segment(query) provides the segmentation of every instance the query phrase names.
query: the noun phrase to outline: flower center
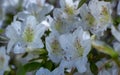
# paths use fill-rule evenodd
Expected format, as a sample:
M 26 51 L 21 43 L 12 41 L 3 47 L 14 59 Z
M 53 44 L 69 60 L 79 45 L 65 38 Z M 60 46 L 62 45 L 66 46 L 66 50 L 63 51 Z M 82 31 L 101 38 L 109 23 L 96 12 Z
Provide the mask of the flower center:
M 27 27 L 25 30 L 24 35 L 24 40 L 27 42 L 32 42 L 34 38 L 34 31 L 31 27 Z
M 54 40 L 51 44 L 52 52 L 56 54 L 57 56 L 60 52 L 60 48 L 61 49 L 59 42 L 56 40 Z
M 86 16 L 85 20 L 87 21 L 88 25 L 92 26 L 93 24 L 94 26 L 95 20 L 95 19 L 93 15 L 89 12 L 88 13 Z
M 106 22 L 107 21 L 108 23 L 109 19 L 109 14 L 106 7 L 104 6 L 102 6 L 102 10 L 100 15 L 104 15 L 103 16 L 100 20 L 102 21 L 100 22 Z
M 84 48 L 81 46 L 80 41 L 79 39 L 76 39 L 75 43 L 75 47 L 77 50 L 79 54 L 79 56 L 83 56 Z
M 73 7 L 71 7 L 68 5 L 66 5 L 65 10 L 65 12 L 69 15 L 73 15 L 74 13 Z
M 55 29 L 59 32 L 61 33 L 63 28 L 62 29 L 63 25 L 63 23 L 60 19 L 56 21 L 55 25 Z

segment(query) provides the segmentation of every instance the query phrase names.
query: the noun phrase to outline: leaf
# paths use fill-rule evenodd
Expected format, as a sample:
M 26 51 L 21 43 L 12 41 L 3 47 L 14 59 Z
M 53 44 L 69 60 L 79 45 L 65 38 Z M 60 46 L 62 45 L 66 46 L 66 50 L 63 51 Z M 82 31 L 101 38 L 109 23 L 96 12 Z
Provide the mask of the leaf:
M 7 13 L 6 16 L 6 18 L 4 22 L 3 28 L 5 28 L 9 25 L 10 25 L 13 19 L 14 15 L 13 13 Z
M 98 68 L 94 62 L 91 62 L 90 65 L 91 72 L 95 75 L 98 75 Z
M 120 17 L 117 17 L 116 20 L 119 24 L 120 22 Z
M 52 70 L 53 66 L 53 63 L 50 61 L 48 61 L 44 63 L 44 67 L 50 70 Z
M 22 65 L 18 70 L 17 69 L 16 75 L 26 75 L 26 71 L 25 70 Z
M 81 0 L 79 3 L 78 8 L 79 8 L 86 2 L 88 1 L 86 0 Z
M 42 63 L 34 62 L 30 62 L 32 63 L 28 63 L 23 66 L 23 67 L 27 73 L 28 72 L 33 71 L 39 69 L 42 65 Z
M 97 50 L 101 52 L 109 55 L 113 58 L 118 58 L 119 55 L 118 54 L 114 49 L 102 41 L 96 40 L 92 40 L 92 46 Z
M 97 50 L 93 48 L 92 50 L 91 48 L 91 50 L 87 56 L 88 58 L 89 63 L 90 62 L 94 62 L 95 63 L 99 61 L 103 58 L 109 56 L 105 54 L 100 52 L 96 51 Z
M 0 34 L 4 33 L 4 30 L 2 29 L 0 29 Z
M 44 53 L 46 56 L 47 52 L 45 49 L 41 48 L 38 48 L 36 49 L 31 53 L 43 55 Z
M 92 40 L 92 46 L 97 50 L 103 53 L 110 55 L 115 62 L 116 62 L 116 64 L 120 67 L 119 54 L 111 47 L 105 43 L 101 41 L 97 40 Z
M 26 75 L 27 72 L 33 71 L 38 69 L 44 64 L 36 62 L 35 62 L 32 62 L 28 63 L 20 67 L 17 72 L 17 75 Z

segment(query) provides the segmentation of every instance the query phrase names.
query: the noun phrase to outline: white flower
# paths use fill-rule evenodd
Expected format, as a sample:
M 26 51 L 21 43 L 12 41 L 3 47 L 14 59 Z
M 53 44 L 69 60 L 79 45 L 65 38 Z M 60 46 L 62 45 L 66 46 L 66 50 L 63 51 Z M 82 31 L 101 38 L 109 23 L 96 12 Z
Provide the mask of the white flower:
M 100 22 L 100 23 L 105 24 L 111 22 L 111 13 L 112 13 L 111 9 L 110 2 L 101 1 L 95 0 L 91 0 L 89 3 L 89 7 L 91 12 L 96 19 L 97 20 L 101 21 Z
M 3 75 L 4 73 L 4 71 L 9 70 L 8 63 L 9 63 L 9 59 L 10 59 L 8 55 L 7 56 L 5 47 L 0 47 L 0 74 Z
M 80 9 L 80 14 L 83 22 L 85 22 L 85 25 L 89 26 L 87 27 L 92 27 L 96 25 L 97 23 L 95 17 L 91 14 L 90 10 L 87 5 L 88 4 L 83 4 Z
M 59 39 L 60 41 L 60 43 L 62 47 L 65 51 L 65 57 L 64 55 L 65 60 L 62 61 L 61 64 L 62 65 L 67 68 L 76 67 L 80 73 L 82 73 L 86 71 L 86 67 L 85 67 L 87 63 L 87 55 L 89 52 L 91 48 L 90 36 L 88 32 L 83 31 L 82 28 L 78 28 L 73 34 L 68 33 L 70 34 L 65 34 L 61 35 Z M 86 37 L 88 38 L 85 38 Z
M 97 25 L 93 28 L 95 28 L 93 32 L 93 33 L 97 34 L 101 33 L 99 34 L 103 35 L 103 33 L 112 23 L 111 15 L 112 11 L 111 5 L 110 2 L 101 1 L 95 0 L 91 0 L 89 3 L 89 8 L 91 13 L 95 18 L 97 22 Z
M 81 25 L 81 21 L 80 18 L 76 17 L 68 17 L 63 13 L 65 12 L 63 12 L 59 9 L 54 9 L 53 13 L 54 21 L 53 19 L 53 24 L 51 24 L 51 27 L 52 31 L 56 31 L 60 34 L 68 33 L 72 33 Z
M 60 0 L 60 4 L 61 8 L 68 16 L 75 15 L 79 14 L 79 10 L 77 9 L 78 7 L 79 1 L 67 0 Z
M 52 11 L 54 7 L 51 5 L 45 2 L 45 0 L 26 0 L 24 3 L 24 7 L 26 8 L 25 12 L 26 11 L 31 15 L 35 16 L 38 22 L 39 21 L 40 22 L 45 19 L 45 15 Z M 24 12 L 23 11 L 23 13 L 24 13 Z
M 110 2 L 107 2 L 95 0 L 91 0 L 88 5 L 87 7 L 87 4 L 83 4 L 80 9 L 80 16 L 81 16 L 83 21 L 85 24 L 85 26 L 84 27 L 89 30 L 94 34 L 98 36 L 102 36 L 105 30 L 112 24 L 111 15 L 112 12 L 111 11 Z
M 25 22 L 26 23 L 21 23 L 17 21 L 15 21 L 11 24 L 13 25 L 8 26 L 7 30 L 6 31 L 6 35 L 10 40 L 8 44 L 8 54 L 14 45 L 15 47 L 15 49 L 17 49 L 18 47 L 18 52 L 16 50 L 15 50 L 14 51 L 18 53 L 19 53 L 19 52 L 21 53 L 24 51 L 20 49 L 24 49 L 25 51 L 29 51 L 28 52 L 37 48 L 43 48 L 44 46 L 41 39 L 40 39 L 44 33 L 46 29 L 48 29 L 45 25 L 41 24 L 38 24 L 38 23 L 35 18 L 34 16 L 28 16 Z M 22 47 L 24 48 L 19 48 L 21 47 Z
M 56 33 L 52 33 L 47 37 L 46 38 L 46 46 L 48 53 L 49 58 L 53 61 L 53 62 L 58 63 L 62 60 L 64 52 L 63 53 L 63 49 L 62 49 L 58 39 L 59 35 Z

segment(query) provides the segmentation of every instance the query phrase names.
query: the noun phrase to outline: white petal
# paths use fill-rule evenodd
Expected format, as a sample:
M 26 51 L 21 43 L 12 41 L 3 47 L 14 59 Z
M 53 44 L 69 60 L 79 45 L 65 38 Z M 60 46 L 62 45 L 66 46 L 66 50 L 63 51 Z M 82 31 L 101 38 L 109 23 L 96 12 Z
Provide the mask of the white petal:
M 82 36 L 83 40 L 89 40 L 90 38 L 90 34 L 87 32 L 83 32 L 83 38 Z
M 7 53 L 9 54 L 11 51 L 16 41 L 12 40 L 11 39 L 8 43 L 7 48 Z
M 62 67 L 57 67 L 56 69 L 52 71 L 52 75 L 64 75 L 64 68 Z
M 36 73 L 36 75 L 50 75 L 51 74 L 49 70 L 44 68 L 40 68 Z
M 82 73 L 86 71 L 87 70 L 86 66 L 87 62 L 87 57 L 85 57 L 78 59 L 75 63 L 76 68 L 77 67 L 78 72 Z
M 25 53 L 25 49 L 23 48 L 21 43 L 19 42 L 15 44 L 14 51 L 15 54 Z
M 65 4 L 65 0 L 59 0 L 60 2 L 59 1 L 61 8 L 65 8 L 66 2 Z
M 54 33 L 52 33 L 49 35 L 50 36 L 46 38 L 46 46 L 48 53 L 48 54 L 50 58 L 53 62 L 58 63 L 60 62 L 63 56 L 63 50 L 62 50 L 58 40 L 58 35 Z
M 55 20 L 67 17 L 62 10 L 61 10 L 57 8 L 55 8 L 53 12 L 53 16 Z
M 26 27 L 30 27 L 34 29 L 36 24 L 37 24 L 36 18 L 33 16 L 28 16 L 26 22 Z
M 35 39 L 38 38 L 42 37 L 44 33 L 48 28 L 47 26 L 40 24 L 36 26 L 34 30 L 35 34 L 34 32 L 35 37 L 34 35 Z
M 65 0 L 66 5 L 71 6 L 69 7 L 73 7 L 73 0 Z
M 116 30 L 114 26 L 111 26 L 112 31 L 111 31 L 113 36 L 120 42 L 120 31 Z
M 120 56 L 120 43 L 119 42 L 115 42 L 114 44 L 113 42 L 113 46 L 115 50 L 116 51 L 119 53 Z
M 44 46 L 42 41 L 39 37 L 36 39 L 35 40 L 31 45 L 31 46 L 33 49 L 36 48 L 43 48 Z
M 110 71 L 108 71 L 104 69 L 104 70 L 101 71 L 97 74 L 100 75 L 112 75 L 108 72 Z
M 16 31 L 13 26 L 8 26 L 6 29 L 5 35 L 10 39 L 15 40 L 18 38 L 18 33 L 17 35 Z
M 15 30 L 18 35 L 21 35 L 22 30 L 21 27 L 21 22 L 17 21 L 16 21 L 12 23 L 12 27 L 13 26 Z

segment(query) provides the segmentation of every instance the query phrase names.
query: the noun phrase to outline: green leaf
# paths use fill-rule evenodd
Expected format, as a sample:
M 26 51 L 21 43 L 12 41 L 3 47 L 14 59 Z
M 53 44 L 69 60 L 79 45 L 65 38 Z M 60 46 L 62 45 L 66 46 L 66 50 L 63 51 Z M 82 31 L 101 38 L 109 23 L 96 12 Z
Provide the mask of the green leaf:
M 120 68 L 119 54 L 111 47 L 105 43 L 101 41 L 97 40 L 92 40 L 92 46 L 97 50 L 106 54 L 110 55 L 112 58 L 116 63 Z
M 32 71 L 37 70 L 44 64 L 36 62 L 35 62 L 32 62 L 28 63 L 20 67 L 17 72 L 17 75 L 26 75 L 26 73 Z
M 96 40 L 92 40 L 92 46 L 97 50 L 104 53 L 109 55 L 113 58 L 118 58 L 118 56 L 119 56 L 117 52 L 115 52 L 115 50 L 111 47 L 102 41 Z
M 13 20 L 14 14 L 12 13 L 7 13 L 6 16 L 6 18 L 4 22 L 3 28 L 5 28 L 9 25 L 10 25 Z
M 22 65 L 18 70 L 17 69 L 16 75 L 26 75 L 26 71 L 25 70 Z
M 117 16 L 112 18 L 114 26 L 118 26 L 120 22 L 120 16 Z
M 42 65 L 42 63 L 34 62 L 30 62 L 32 63 L 28 63 L 23 66 L 23 67 L 27 73 L 28 72 L 33 71 L 39 69 Z
M 120 23 L 120 17 L 117 17 L 116 20 L 116 22 Z
M 52 70 L 53 66 L 53 63 L 50 61 L 48 61 L 44 63 L 44 67 L 50 70 Z
M 98 68 L 94 62 L 91 62 L 90 65 L 91 72 L 95 75 L 98 75 Z
M 87 56 L 88 58 L 89 63 L 90 62 L 94 62 L 95 63 L 99 61 L 103 58 L 109 56 L 105 54 L 100 52 L 96 51 L 97 50 L 93 48 L 92 50 L 91 48 L 91 50 Z
M 4 33 L 4 30 L 2 29 L 0 29 L 0 34 Z
M 37 54 L 41 54 L 39 55 L 45 54 L 46 56 L 47 52 L 45 49 L 41 48 L 39 48 L 35 49 L 32 53 Z
M 79 3 L 78 8 L 79 8 L 86 2 L 88 1 L 86 0 L 81 0 Z

